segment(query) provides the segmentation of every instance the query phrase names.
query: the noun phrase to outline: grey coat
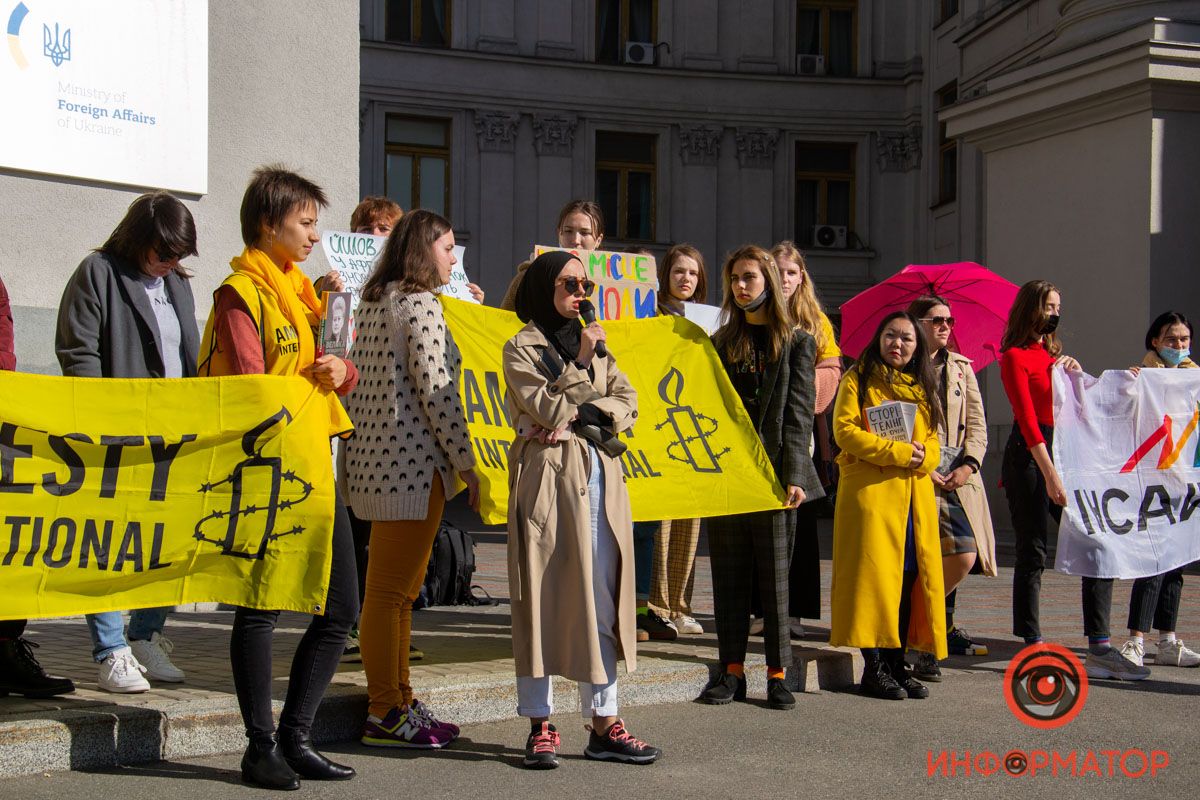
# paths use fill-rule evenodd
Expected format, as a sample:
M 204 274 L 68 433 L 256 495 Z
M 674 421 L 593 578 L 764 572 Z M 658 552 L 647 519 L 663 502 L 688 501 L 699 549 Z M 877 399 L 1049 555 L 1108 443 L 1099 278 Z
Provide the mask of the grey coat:
M 154 313 L 136 267 L 116 257 L 97 252 L 86 257 L 68 281 L 60 302 L 55 340 L 56 353 L 64 375 L 83 377 L 164 378 L 162 346 Z M 189 280 L 173 272 L 164 277 L 165 285 L 180 323 L 183 373 L 186 378 L 196 376 L 199 341 L 193 296 Z
M 777 360 L 768 364 L 763 380 L 759 416 L 753 422 L 782 486 L 794 485 L 803 488 L 806 502 L 824 497 L 824 491 L 810 454 L 816 390 L 815 383 L 816 343 L 812 336 L 800 329 L 796 329 Z M 722 363 L 729 364 L 726 353 L 720 352 Z

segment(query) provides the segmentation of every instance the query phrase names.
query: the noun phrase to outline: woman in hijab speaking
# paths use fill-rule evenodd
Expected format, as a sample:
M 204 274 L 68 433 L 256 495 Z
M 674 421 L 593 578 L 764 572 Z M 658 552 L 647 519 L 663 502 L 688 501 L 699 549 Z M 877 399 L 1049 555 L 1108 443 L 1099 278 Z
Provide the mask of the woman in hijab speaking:
M 605 348 L 605 332 L 595 321 L 583 328 L 580 307 L 595 288 L 579 259 L 566 251 L 541 254 L 527 269 L 516 295 L 516 313 L 526 325 L 503 348 L 503 364 L 510 417 L 517 434 L 509 455 L 508 565 L 519 714 L 532 721 L 523 764 L 531 768 L 556 768 L 560 737 L 549 720 L 552 710 L 551 674 L 578 681 L 582 712 L 591 722 L 586 758 L 639 763 L 656 761 L 661 752 L 630 736 L 618 716 L 616 662 L 623 657 L 630 672 L 636 667 L 634 580 L 631 509 L 618 458 L 624 447 L 616 435 L 633 427 L 637 414 L 636 393 Z

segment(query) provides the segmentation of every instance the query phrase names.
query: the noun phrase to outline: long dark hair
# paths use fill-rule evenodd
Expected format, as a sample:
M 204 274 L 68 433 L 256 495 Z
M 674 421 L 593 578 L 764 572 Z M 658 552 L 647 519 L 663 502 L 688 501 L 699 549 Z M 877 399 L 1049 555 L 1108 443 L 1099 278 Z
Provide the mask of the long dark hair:
M 924 392 L 929 405 L 932 428 L 936 430 L 944 425 L 944 414 L 938 387 L 938 380 L 932 364 L 928 345 L 917 318 L 907 311 L 896 311 L 886 316 L 879 324 L 869 345 L 865 348 L 852 368 L 858 371 L 861 387 L 875 374 L 885 375 L 893 368 L 883 360 L 880 343 L 883 332 L 894 320 L 903 319 L 912 324 L 916 338 L 916 346 L 911 360 L 899 371 L 912 377 Z
M 425 209 L 416 209 L 402 216 L 389 235 L 382 253 L 374 269 L 360 291 L 362 299 L 369 301 L 382 300 L 389 283 L 399 282 L 399 291 L 404 294 L 433 291 L 440 286 L 433 250 L 435 242 L 451 230 L 451 223 L 439 214 Z
M 124 260 L 140 271 L 143 259 L 151 248 L 162 261 L 198 255 L 195 224 L 191 213 L 183 203 L 168 192 L 159 190 L 141 195 L 132 202 L 123 218 L 103 245 L 96 251 Z M 187 278 L 192 276 L 180 264 L 173 269 L 180 276 Z
M 939 295 L 930 294 L 919 297 L 911 302 L 906 310 L 911 315 L 919 321 L 933 308 L 939 305 L 943 305 L 950 309 L 950 303 Z M 951 329 L 948 344 L 952 350 L 956 344 L 953 329 Z M 925 335 L 924 325 L 920 325 L 918 329 L 921 335 Z
M 1151 324 L 1146 334 L 1145 341 L 1146 350 L 1151 351 L 1155 349 L 1152 343 L 1153 338 L 1159 338 L 1167 327 L 1176 324 L 1182 324 L 1189 330 L 1189 336 L 1194 336 L 1194 330 L 1192 324 L 1182 313 L 1174 311 L 1168 311 L 1159 315 Z
M 722 306 L 723 314 L 727 321 L 712 336 L 718 350 L 723 352 L 730 363 L 736 364 L 742 361 L 750 354 L 753 344 L 751 333 L 751 325 L 747 320 L 747 314 L 734 300 L 731 277 L 732 270 L 739 261 L 746 260 L 755 262 L 764 278 L 765 288 L 769 295 L 762 308 L 766 311 L 767 355 L 772 362 L 779 359 L 787 342 L 791 339 L 794 327 L 783 300 L 779 270 L 773 257 L 763 248 L 753 245 L 746 245 L 729 254 L 722 269 L 724 291 Z
M 1041 330 L 1047 321 L 1047 316 L 1044 310 L 1045 302 L 1051 292 L 1061 293 L 1056 286 L 1046 280 L 1032 280 L 1021 286 L 1010 310 L 1001 343 L 1001 351 L 1016 347 L 1026 347 L 1040 340 L 1050 356 L 1055 357 L 1061 354 L 1062 348 L 1056 333 L 1042 334 Z

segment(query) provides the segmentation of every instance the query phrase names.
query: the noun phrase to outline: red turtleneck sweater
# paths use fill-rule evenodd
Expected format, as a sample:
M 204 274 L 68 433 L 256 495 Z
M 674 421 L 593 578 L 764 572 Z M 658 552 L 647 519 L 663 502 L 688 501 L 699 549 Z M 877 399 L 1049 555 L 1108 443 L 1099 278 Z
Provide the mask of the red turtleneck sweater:
M 1051 374 L 1055 361 L 1040 342 L 1022 347 L 1014 347 L 1003 351 L 1000 361 L 1002 381 L 1014 413 L 1014 419 L 1030 449 L 1045 442 L 1038 425 L 1054 426 L 1052 384 Z

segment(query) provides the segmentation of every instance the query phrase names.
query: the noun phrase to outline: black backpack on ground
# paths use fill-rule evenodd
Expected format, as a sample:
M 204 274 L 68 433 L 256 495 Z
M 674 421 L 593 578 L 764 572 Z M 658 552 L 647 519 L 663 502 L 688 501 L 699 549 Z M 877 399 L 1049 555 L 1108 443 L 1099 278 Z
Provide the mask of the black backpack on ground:
M 476 568 L 473 539 L 468 533 L 443 521 L 440 525 L 434 541 L 424 583 L 419 598 L 414 603 L 414 609 L 440 605 L 471 605 L 496 604 L 484 591 L 486 599 L 475 598 L 473 591 L 472 578 Z

